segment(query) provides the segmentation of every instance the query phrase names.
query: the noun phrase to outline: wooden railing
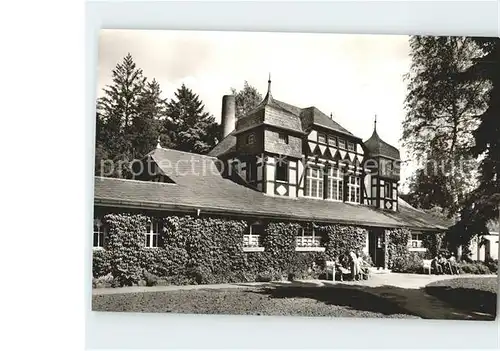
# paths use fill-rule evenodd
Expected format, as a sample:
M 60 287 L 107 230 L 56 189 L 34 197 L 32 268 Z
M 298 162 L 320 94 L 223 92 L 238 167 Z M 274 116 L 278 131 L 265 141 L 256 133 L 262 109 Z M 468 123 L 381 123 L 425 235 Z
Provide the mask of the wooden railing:
M 296 246 L 299 247 L 320 247 L 321 245 L 321 241 L 319 237 L 307 236 L 299 236 L 297 237 L 296 238 Z
M 259 247 L 260 245 L 260 235 L 256 235 L 252 234 L 253 235 L 248 234 L 244 234 L 246 235 L 243 235 L 243 247 Z

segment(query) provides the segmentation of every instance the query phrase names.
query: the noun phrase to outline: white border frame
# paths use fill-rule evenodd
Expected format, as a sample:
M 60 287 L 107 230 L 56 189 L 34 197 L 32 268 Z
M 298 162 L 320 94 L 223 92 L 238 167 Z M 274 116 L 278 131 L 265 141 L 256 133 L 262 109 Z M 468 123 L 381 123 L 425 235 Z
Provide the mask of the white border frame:
M 84 227 L 89 234 L 92 221 L 93 167 L 94 131 L 98 34 L 100 28 L 270 31 L 295 32 L 454 35 L 481 35 L 498 36 L 498 7 L 496 1 L 393 1 L 381 2 L 365 1 L 302 3 L 285 3 L 280 1 L 272 3 L 149 2 L 87 2 L 86 7 L 86 99 L 85 132 L 87 203 Z M 348 349 L 401 347 L 424 348 L 498 348 L 498 323 L 491 322 L 347 319 L 280 317 L 225 316 L 123 313 L 102 313 L 90 312 L 91 292 L 90 240 L 86 240 L 86 260 L 85 273 L 86 347 L 95 349 L 112 348 L 131 349 L 164 348 L 342 348 Z M 314 335 L 315 337 L 293 337 L 294 330 L 300 330 L 302 335 Z M 260 337 L 248 338 L 248 330 Z

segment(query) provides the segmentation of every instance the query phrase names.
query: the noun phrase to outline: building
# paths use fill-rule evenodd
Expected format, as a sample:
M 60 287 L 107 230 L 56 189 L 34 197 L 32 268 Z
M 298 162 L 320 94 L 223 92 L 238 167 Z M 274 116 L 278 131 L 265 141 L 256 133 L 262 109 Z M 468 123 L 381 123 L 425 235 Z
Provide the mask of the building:
M 499 254 L 499 234 L 498 230 L 499 226 L 497 221 L 491 221 L 487 224 L 487 228 L 490 234 L 482 236 L 476 236 L 472 238 L 470 248 L 471 253 L 470 258 L 475 261 L 479 261 L 498 260 Z
M 321 238 L 315 235 L 314 223 L 329 223 L 359 226 L 368 229 L 364 250 L 378 266 L 387 267 L 385 237 L 387 229 L 406 228 L 412 231 L 412 239 L 409 244 L 409 251 L 424 251 L 423 236 L 443 232 L 451 224 L 410 206 L 398 196 L 401 164 L 399 150 L 385 142 L 378 135 L 375 122 L 373 135 L 364 142 L 314 106 L 301 108 L 276 100 L 271 93 L 271 83 L 269 79 L 267 95 L 259 105 L 242 118 L 235 119 L 235 97 L 227 95 L 222 98 L 222 116 L 223 138 L 208 155 L 200 155 L 162 148 L 159 144 L 138 165 L 139 170 L 135 180 L 95 177 L 95 207 L 94 246 L 101 246 L 106 235 L 100 227 L 99 216 L 107 212 L 133 209 L 146 212 L 152 217 L 166 217 L 170 213 L 198 216 L 223 216 L 242 219 L 248 222 L 248 229 L 241 239 L 244 251 L 263 251 L 260 239 L 265 221 L 284 220 L 302 223 L 302 230 L 297 232 L 296 251 L 323 251 Z M 152 220 L 145 232 L 145 246 L 152 247 L 158 244 L 158 229 Z

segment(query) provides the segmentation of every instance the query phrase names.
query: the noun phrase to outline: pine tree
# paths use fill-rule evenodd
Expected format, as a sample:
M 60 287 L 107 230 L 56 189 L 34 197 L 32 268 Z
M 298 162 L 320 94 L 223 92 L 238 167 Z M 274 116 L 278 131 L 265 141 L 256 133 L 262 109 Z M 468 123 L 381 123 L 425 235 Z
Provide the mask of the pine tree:
M 237 119 L 244 116 L 260 103 L 263 99 L 261 94 L 257 90 L 254 86 L 249 85 L 247 81 L 244 81 L 244 86 L 242 90 L 238 91 L 235 88 L 231 88 L 232 95 L 235 95 L 236 109 L 236 117 Z
M 166 100 L 161 97 L 162 92 L 159 84 L 154 78 L 151 82 L 147 82 L 137 101 L 138 108 L 138 112 L 133 118 L 130 132 L 133 157 L 136 159 L 140 159 L 154 148 L 160 134 L 160 121 L 166 117 Z M 163 146 L 168 147 L 169 145 L 164 143 Z
M 96 136 L 96 148 L 99 149 L 100 157 L 105 156 L 114 162 L 114 170 L 113 174 L 106 174 L 117 177 L 128 177 L 127 161 L 131 161 L 133 157 L 132 146 L 132 125 L 139 112 L 139 98 L 143 91 L 147 79 L 143 76 L 142 69 L 138 68 L 129 52 L 124 58 L 122 62 L 118 64 L 112 72 L 112 84 L 104 87 L 104 96 L 98 99 L 97 105 L 99 133 Z M 99 173 L 100 165 L 96 164 L 96 173 Z
M 171 147 L 178 150 L 203 154 L 207 153 L 210 149 L 214 147 L 217 141 L 217 135 L 218 127 L 214 117 L 204 110 L 204 106 L 198 95 L 194 94 L 191 89 L 182 84 L 175 94 L 175 98 L 168 103 L 166 112 L 167 118 L 164 120 L 163 127 L 164 132 L 171 142 Z
M 472 65 L 474 59 L 480 55 L 480 49 L 470 38 L 456 37 L 428 37 L 412 36 L 410 42 L 412 65 L 407 78 L 409 91 L 405 103 L 407 112 L 403 125 L 403 143 L 420 166 L 412 180 L 413 204 L 423 208 L 441 207 L 450 215 L 456 214 L 467 195 L 475 186 L 474 172 L 476 165 L 475 159 L 467 152 L 474 142 L 470 133 L 477 125 L 474 115 L 485 108 L 485 83 L 477 81 L 466 81 L 458 78 Z M 431 167 L 429 173 L 429 163 L 439 167 Z

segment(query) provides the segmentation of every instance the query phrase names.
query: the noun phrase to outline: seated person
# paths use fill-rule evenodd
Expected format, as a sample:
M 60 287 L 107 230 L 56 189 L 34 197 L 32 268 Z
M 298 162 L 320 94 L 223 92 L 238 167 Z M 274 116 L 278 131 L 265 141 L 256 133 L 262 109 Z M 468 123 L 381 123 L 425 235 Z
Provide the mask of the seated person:
M 452 274 L 452 271 L 451 266 L 449 262 L 445 257 L 440 255 L 439 257 L 438 255 L 439 263 L 443 269 L 443 273 L 446 274 Z
M 443 274 L 443 269 L 439 261 L 439 257 L 437 256 L 435 256 L 433 260 L 431 262 L 431 269 L 433 269 L 435 274 L 440 275 L 438 274 Z
M 460 273 L 459 269 L 458 264 L 455 257 L 453 253 L 452 253 L 449 258 L 448 261 L 450 265 L 451 273 L 452 274 L 460 274 Z
M 357 251 L 358 262 L 359 272 L 359 278 L 363 280 L 367 280 L 369 271 L 368 269 L 369 265 L 363 258 L 361 252 Z

